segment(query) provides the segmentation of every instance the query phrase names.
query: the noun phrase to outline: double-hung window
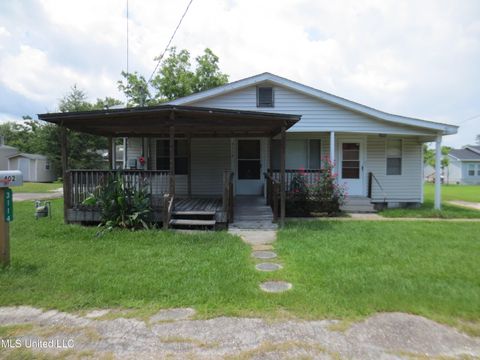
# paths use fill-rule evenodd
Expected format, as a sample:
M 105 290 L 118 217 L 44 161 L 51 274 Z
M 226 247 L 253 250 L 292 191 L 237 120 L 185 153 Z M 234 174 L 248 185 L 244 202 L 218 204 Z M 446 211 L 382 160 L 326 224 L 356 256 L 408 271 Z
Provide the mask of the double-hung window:
M 402 175 L 402 140 L 398 139 L 388 139 L 386 147 L 386 175 Z

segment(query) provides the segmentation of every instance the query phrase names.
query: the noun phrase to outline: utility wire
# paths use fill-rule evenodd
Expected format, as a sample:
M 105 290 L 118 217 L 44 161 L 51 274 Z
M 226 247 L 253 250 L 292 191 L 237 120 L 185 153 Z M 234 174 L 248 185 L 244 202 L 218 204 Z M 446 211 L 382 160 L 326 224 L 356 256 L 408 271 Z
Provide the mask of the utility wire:
M 126 69 L 127 75 L 129 72 L 129 0 L 126 0 L 126 15 L 127 19 L 126 26 Z
M 150 82 L 158 68 L 163 58 L 163 57 L 169 48 L 172 41 L 183 20 L 189 9 L 191 4 L 192 4 L 193 0 L 190 0 L 174 31 L 167 44 L 164 50 L 161 54 L 158 59 L 158 61 L 152 73 L 149 78 L 148 82 Z
M 456 125 L 460 125 L 475 119 L 478 118 L 480 118 L 480 114 L 478 114 L 476 115 L 466 119 L 458 124 Z

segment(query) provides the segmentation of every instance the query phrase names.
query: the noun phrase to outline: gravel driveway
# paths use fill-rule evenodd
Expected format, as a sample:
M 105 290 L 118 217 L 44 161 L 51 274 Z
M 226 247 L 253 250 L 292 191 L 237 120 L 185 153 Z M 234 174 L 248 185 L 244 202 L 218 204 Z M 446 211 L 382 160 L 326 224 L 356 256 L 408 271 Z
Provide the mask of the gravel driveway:
M 103 358 L 135 359 L 182 358 L 219 359 L 223 358 L 262 359 L 302 358 L 325 359 L 410 359 L 414 356 L 459 358 L 463 356 L 480 357 L 480 339 L 467 336 L 454 329 L 421 317 L 402 313 L 387 313 L 377 314 L 363 321 L 346 326 L 341 322 L 333 320 L 306 321 L 296 320 L 273 321 L 256 318 L 240 318 L 222 317 L 205 320 L 192 320 L 194 309 L 180 309 L 164 310 L 145 321 L 120 317 L 121 313 L 105 310 L 98 310 L 81 316 L 55 311 L 44 311 L 30 307 L 2 307 L 0 311 L 0 324 L 3 328 L 2 333 L 14 332 L 9 336 L 24 346 L 35 344 L 28 351 L 57 355 L 61 353 L 67 358 Z M 43 344 L 44 348 L 33 342 L 40 339 L 57 341 Z M 0 354 L 10 351 L 23 351 L 18 349 L 2 349 Z

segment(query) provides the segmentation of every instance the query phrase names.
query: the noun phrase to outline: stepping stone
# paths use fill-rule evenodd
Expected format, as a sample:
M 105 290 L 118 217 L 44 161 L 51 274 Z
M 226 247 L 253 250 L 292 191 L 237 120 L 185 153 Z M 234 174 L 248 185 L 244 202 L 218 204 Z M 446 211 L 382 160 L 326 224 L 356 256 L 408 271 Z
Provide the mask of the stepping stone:
M 150 322 L 172 321 L 179 320 L 184 320 L 189 318 L 195 315 L 196 311 L 191 308 L 173 308 L 171 309 L 161 310 L 150 318 Z
M 258 259 L 272 259 L 277 257 L 277 255 L 275 252 L 271 251 L 254 251 L 252 254 L 252 256 Z
M 256 265 L 256 269 L 260 271 L 262 271 L 269 272 L 278 270 L 283 268 L 280 264 L 272 263 L 261 263 Z
M 253 245 L 252 248 L 253 251 L 268 251 L 273 250 L 273 246 L 271 245 Z
M 261 284 L 260 285 L 261 290 L 266 291 L 264 292 L 277 293 L 284 292 L 291 289 L 292 288 L 292 284 L 282 281 L 268 281 Z

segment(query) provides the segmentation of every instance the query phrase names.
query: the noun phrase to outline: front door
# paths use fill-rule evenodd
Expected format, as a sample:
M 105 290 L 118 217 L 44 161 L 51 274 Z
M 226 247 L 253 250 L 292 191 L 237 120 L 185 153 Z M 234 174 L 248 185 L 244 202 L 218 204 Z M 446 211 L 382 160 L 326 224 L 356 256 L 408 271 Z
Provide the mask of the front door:
M 339 155 L 338 170 L 340 183 L 346 183 L 347 187 L 347 191 L 349 195 L 364 195 L 363 170 L 363 144 L 361 140 L 341 140 L 339 143 Z
M 237 184 L 236 193 L 240 195 L 261 195 L 263 190 L 263 186 L 261 158 L 262 158 L 261 143 L 261 139 L 239 139 L 237 147 Z

